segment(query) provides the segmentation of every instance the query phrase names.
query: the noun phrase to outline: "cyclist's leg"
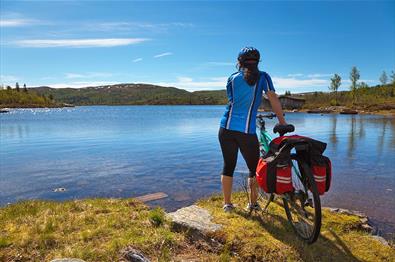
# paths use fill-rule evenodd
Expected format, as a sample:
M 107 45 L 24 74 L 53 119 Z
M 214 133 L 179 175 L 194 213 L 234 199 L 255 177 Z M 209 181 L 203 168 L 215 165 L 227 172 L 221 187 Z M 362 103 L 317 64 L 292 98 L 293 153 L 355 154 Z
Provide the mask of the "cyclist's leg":
M 249 169 L 249 175 L 248 182 L 250 189 L 250 200 L 252 204 L 256 204 L 258 195 L 257 190 L 257 185 L 255 177 L 256 175 L 256 169 L 259 159 L 259 143 L 256 134 L 241 134 L 238 138 L 238 143 L 241 152 Z
M 224 200 L 225 204 L 231 204 L 231 196 L 233 179 L 233 175 L 236 165 L 237 161 L 238 147 L 237 142 L 235 138 L 230 131 L 226 130 L 227 129 L 220 128 L 218 136 L 219 136 L 219 140 L 221 147 L 224 162 L 223 167 L 221 178 L 222 188 L 224 196 Z

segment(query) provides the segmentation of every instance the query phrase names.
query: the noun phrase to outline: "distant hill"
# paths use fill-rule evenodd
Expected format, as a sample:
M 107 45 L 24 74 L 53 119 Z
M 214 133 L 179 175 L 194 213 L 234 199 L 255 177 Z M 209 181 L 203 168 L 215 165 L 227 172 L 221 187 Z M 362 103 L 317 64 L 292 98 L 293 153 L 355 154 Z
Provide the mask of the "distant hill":
M 51 95 L 57 102 L 79 105 L 166 105 L 173 105 L 177 104 L 194 105 L 206 105 L 226 104 L 226 90 L 203 91 L 189 92 L 188 91 L 172 87 L 167 87 L 145 84 L 118 84 L 114 85 L 97 86 L 81 88 L 64 88 L 58 89 L 45 86 L 32 88 L 28 90 L 47 97 Z

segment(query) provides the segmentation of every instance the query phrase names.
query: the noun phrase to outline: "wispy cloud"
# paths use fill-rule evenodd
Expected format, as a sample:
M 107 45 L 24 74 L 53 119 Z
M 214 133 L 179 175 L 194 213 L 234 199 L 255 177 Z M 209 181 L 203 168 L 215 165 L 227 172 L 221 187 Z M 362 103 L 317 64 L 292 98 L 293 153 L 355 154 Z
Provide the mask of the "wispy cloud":
M 0 75 L 0 84 L 5 85 L 13 85 L 16 83 L 14 82 L 20 81 L 19 77 L 12 75 Z
M 123 46 L 137 44 L 150 40 L 145 38 L 109 38 L 105 39 L 64 39 L 60 40 L 46 39 L 24 40 L 19 40 L 10 43 L 20 47 L 44 48 L 57 47 L 67 47 L 76 48 L 99 47 L 108 47 Z
M 104 81 L 74 81 L 76 82 L 60 83 L 53 83 L 45 84 L 45 86 L 48 86 L 54 88 L 80 88 L 87 87 L 98 86 L 109 85 L 120 84 L 120 82 Z M 34 84 L 36 85 L 31 85 L 36 87 L 40 86 L 43 86 L 40 84 Z
M 228 62 L 207 62 L 206 65 L 213 66 L 234 66 L 235 64 L 236 63 Z
M 38 20 L 30 19 L 0 19 L 0 27 L 14 27 L 29 26 L 37 24 L 39 24 L 39 22 Z
M 139 62 L 143 60 L 143 58 L 137 58 L 131 61 L 135 62 L 133 63 Z
M 275 88 L 276 87 L 292 89 L 300 88 L 313 87 L 319 87 L 328 86 L 329 84 L 329 80 L 323 79 L 314 78 L 304 79 L 300 79 L 293 77 L 277 77 L 273 76 L 272 78 L 274 83 Z
M 293 74 L 289 74 L 286 76 L 291 77 L 300 77 L 305 75 L 301 73 L 295 73 Z
M 164 53 L 158 54 L 153 57 L 156 58 L 160 58 L 161 57 L 173 55 L 174 54 L 170 52 L 166 52 Z
M 94 22 L 82 23 L 79 28 L 86 30 L 93 31 L 101 31 L 105 32 L 107 31 L 111 32 L 118 31 L 145 30 L 156 31 L 166 31 L 171 28 L 186 28 L 195 26 L 191 23 L 178 22 L 168 23 L 154 23 L 140 22 L 118 21 L 113 21 L 111 22 L 98 22 L 100 23 Z
M 227 77 L 218 77 L 210 78 L 202 80 L 196 80 L 190 77 L 177 77 L 177 81 L 171 82 L 163 82 L 151 83 L 153 84 L 157 84 L 157 85 L 174 87 L 187 90 L 187 91 L 208 90 L 212 90 L 225 89 L 226 85 Z
M 333 76 L 333 74 L 323 73 L 325 74 L 321 73 L 316 73 L 314 74 L 308 74 L 307 77 L 312 78 L 327 78 L 331 76 Z
M 81 74 L 79 73 L 67 73 L 66 72 L 65 77 L 70 79 L 79 78 L 89 78 L 106 77 L 110 77 L 114 75 L 112 73 L 100 72 L 90 72 L 88 73 Z

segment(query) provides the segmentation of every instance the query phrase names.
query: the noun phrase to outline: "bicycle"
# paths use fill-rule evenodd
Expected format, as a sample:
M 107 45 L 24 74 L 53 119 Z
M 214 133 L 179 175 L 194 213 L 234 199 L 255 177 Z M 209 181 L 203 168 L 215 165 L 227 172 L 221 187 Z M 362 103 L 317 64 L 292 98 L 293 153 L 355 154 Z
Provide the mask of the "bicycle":
M 311 167 L 296 153 L 291 153 L 292 169 L 292 182 L 294 191 L 285 193 L 277 196 L 281 197 L 283 201 L 283 206 L 286 212 L 287 218 L 296 234 L 305 241 L 310 244 L 315 242 L 319 236 L 321 225 L 321 205 L 319 195 L 312 171 Z M 272 119 L 277 115 L 272 114 L 268 115 L 257 115 L 258 126 L 260 131 L 259 134 L 260 152 L 262 158 L 269 150 L 269 145 L 272 138 L 266 130 L 264 118 Z M 269 194 L 260 189 L 260 196 L 262 200 L 267 201 L 262 211 L 265 212 L 271 202 L 273 202 L 276 194 L 273 193 Z M 278 126 L 273 129 L 274 133 L 278 132 L 280 136 L 284 136 L 286 133 L 293 132 L 295 128 L 291 125 L 286 126 Z M 298 153 L 308 149 L 306 144 L 301 143 L 294 146 Z

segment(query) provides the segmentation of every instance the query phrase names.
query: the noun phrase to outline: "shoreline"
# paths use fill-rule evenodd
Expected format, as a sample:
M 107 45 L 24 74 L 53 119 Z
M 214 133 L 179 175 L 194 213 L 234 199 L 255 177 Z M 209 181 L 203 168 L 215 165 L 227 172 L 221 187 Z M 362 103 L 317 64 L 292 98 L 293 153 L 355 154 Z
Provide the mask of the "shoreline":
M 83 105 L 78 105 L 64 104 L 60 106 L 25 106 L 6 106 L 0 105 L 0 110 L 5 111 L 9 111 L 15 109 L 35 109 L 40 108 L 44 109 L 63 108 L 83 107 L 90 106 L 221 106 L 221 104 L 115 104 L 117 105 L 109 104 Z M 345 107 L 334 109 L 330 107 L 328 108 L 307 108 L 291 110 L 282 110 L 286 113 L 296 113 L 319 114 L 340 114 Z M 355 115 L 374 115 L 391 116 L 395 116 L 395 109 L 387 110 L 382 110 L 376 111 L 378 110 L 371 111 L 356 109 L 351 109 L 347 108 L 345 109 L 355 111 L 358 113 Z M 260 110 L 258 108 L 258 113 L 272 112 L 270 111 Z M 316 111 L 313 113 L 307 112 L 309 111 Z M 344 113 L 345 115 L 350 114 L 348 113 Z M 8 112 L 1 112 L 6 113 Z
M 360 227 L 373 236 L 376 236 L 382 238 L 386 241 L 395 241 L 395 232 L 383 231 L 380 227 L 380 223 L 373 222 L 373 219 L 361 211 L 353 209 L 330 206 L 321 206 L 322 210 L 328 210 L 333 213 L 337 213 L 342 214 L 358 216 L 364 224 Z M 109 200 L 107 201 L 116 200 L 121 200 L 132 199 L 137 200 L 146 204 L 149 208 L 153 208 L 153 206 L 150 206 L 149 202 L 154 201 L 160 200 L 169 196 L 164 193 L 160 192 L 146 195 L 129 198 L 117 197 L 95 197 L 68 199 L 63 200 L 51 199 L 31 199 L 19 200 L 15 202 L 5 204 L 0 206 L 0 211 L 10 206 L 18 205 L 22 203 L 29 202 L 50 202 L 61 205 L 68 202 L 73 201 L 92 201 L 96 199 Z M 194 203 L 199 202 L 205 199 L 218 196 L 220 194 L 218 193 L 212 193 L 211 195 L 193 200 Z M 160 208 L 166 211 L 166 208 L 159 205 L 154 206 Z M 184 205 L 175 209 L 178 210 L 187 207 Z M 242 193 L 237 191 L 233 194 L 240 194 Z M 160 196 L 155 196 L 160 193 Z

